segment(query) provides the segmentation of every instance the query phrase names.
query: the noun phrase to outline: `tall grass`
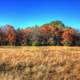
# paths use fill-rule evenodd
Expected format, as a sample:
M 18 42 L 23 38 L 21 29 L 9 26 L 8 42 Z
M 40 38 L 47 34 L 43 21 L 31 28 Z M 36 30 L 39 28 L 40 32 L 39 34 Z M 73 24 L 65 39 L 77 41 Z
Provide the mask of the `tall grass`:
M 45 47 L 20 47 L 14 48 L 12 47 L 0 48 L 0 80 L 80 80 L 80 48 L 78 47 L 55 47 L 53 46 L 49 47 L 43 46 Z

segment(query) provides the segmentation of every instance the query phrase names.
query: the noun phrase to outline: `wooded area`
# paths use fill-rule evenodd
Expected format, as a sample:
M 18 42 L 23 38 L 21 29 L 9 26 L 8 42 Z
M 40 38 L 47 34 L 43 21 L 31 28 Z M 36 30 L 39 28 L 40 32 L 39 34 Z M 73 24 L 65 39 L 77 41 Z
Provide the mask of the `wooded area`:
M 45 24 L 41 26 L 29 27 L 24 28 L 26 29 L 19 29 L 21 28 L 15 29 L 14 28 L 12 25 L 6 25 L 1 27 L 0 30 L 0 45 L 3 46 L 11 45 L 16 46 L 20 46 L 24 45 L 25 47 L 25 45 L 32 46 L 80 46 L 80 32 L 76 30 L 71 27 L 69 27 L 64 25 L 63 22 L 59 21 L 52 21 L 52 22 Z

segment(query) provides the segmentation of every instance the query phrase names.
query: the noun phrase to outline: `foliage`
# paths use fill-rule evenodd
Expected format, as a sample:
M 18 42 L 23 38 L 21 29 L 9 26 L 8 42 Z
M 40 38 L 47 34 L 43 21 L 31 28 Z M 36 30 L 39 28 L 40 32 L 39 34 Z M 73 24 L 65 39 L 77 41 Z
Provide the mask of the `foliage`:
M 49 24 L 56 28 L 61 29 L 63 29 L 65 26 L 62 21 L 56 20 L 57 21 L 53 21 Z
M 8 37 L 6 37 L 10 45 L 15 45 L 16 39 L 16 32 L 14 28 L 12 28 L 14 27 L 10 25 L 6 25 L 6 36 Z
M 31 27 L 33 28 L 29 27 L 28 29 L 28 27 L 24 29 L 19 29 L 19 27 L 16 31 L 13 26 L 9 25 L 6 25 L 0 28 L 0 45 L 13 45 L 18 46 L 25 45 L 23 46 L 27 45 L 30 46 L 28 45 L 32 46 L 30 45 L 35 46 L 45 46 L 49 45 L 53 46 L 51 45 L 58 46 L 63 46 L 61 45 L 66 46 L 64 45 L 69 46 L 80 46 L 80 32 L 79 32 L 72 28 L 64 25 L 63 22 L 56 20 L 58 21 L 53 21 L 47 24 L 45 24 L 39 27 L 40 26 Z
M 73 45 L 75 41 L 75 37 L 76 31 L 73 29 L 68 29 L 64 31 L 62 35 L 62 44 L 65 45 L 69 45 L 67 46 Z
M 33 41 L 32 46 L 41 46 L 41 43 L 39 42 L 34 42 Z

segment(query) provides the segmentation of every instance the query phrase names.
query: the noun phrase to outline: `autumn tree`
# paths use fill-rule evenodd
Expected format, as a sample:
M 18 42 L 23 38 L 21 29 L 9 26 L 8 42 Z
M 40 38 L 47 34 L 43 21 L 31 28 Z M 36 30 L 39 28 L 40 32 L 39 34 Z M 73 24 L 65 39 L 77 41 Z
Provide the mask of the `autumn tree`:
M 51 35 L 53 31 L 53 27 L 52 26 L 47 24 L 48 25 L 43 25 L 43 26 L 39 28 L 39 33 L 40 31 L 39 35 L 40 33 L 40 40 L 42 43 L 42 45 L 48 45 L 49 42 L 48 41 L 51 36 Z
M 21 30 L 22 38 L 22 43 L 21 41 L 22 45 L 31 45 L 31 41 L 32 33 L 32 29 L 30 28 L 25 28 L 27 29 L 23 29 Z
M 2 45 L 3 41 L 3 33 L 1 27 L 0 29 L 0 45 Z
M 21 46 L 23 38 L 23 33 L 22 33 L 20 28 L 19 27 L 16 31 L 16 46 Z
M 13 26 L 9 25 L 7 25 L 5 26 L 6 30 L 7 39 L 9 43 L 9 45 L 15 45 L 16 39 L 16 32 Z
M 76 31 L 73 29 L 68 29 L 64 31 L 62 35 L 62 43 L 63 45 L 67 45 L 70 46 L 74 44 L 75 39 L 75 35 Z
M 60 29 L 61 30 L 65 28 L 65 26 L 63 22 L 58 20 L 54 21 L 53 21 L 50 23 L 49 24 L 56 28 Z
M 8 42 L 6 33 L 6 29 L 3 25 L 0 30 L 0 33 L 1 45 L 5 45 L 4 46 L 8 45 Z

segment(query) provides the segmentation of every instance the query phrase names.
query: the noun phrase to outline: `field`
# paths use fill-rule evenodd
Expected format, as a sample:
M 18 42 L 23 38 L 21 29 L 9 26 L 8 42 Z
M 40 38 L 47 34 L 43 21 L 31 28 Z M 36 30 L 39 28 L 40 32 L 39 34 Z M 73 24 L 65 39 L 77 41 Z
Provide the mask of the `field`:
M 46 46 L 42 47 L 27 47 L 23 46 L 25 47 L 0 47 L 0 80 L 80 80 L 80 47 L 56 47 L 52 46 L 50 47 Z

